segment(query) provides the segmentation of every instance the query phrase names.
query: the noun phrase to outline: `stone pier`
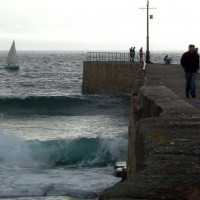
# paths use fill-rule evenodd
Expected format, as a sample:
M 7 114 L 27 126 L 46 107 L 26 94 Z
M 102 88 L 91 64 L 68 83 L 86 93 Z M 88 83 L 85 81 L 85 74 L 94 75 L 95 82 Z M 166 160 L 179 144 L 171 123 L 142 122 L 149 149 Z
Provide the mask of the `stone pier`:
M 141 87 L 138 96 L 132 95 L 132 101 L 131 116 L 128 137 L 128 156 L 127 160 L 128 174 L 128 178 L 124 181 L 117 184 L 112 187 L 105 190 L 100 196 L 99 200 L 125 200 L 134 199 L 153 200 L 157 199 L 184 200 L 196 200 L 200 198 L 200 136 L 199 132 L 200 126 L 200 88 L 199 88 L 196 99 L 186 99 L 184 91 L 185 84 L 184 73 L 180 65 L 165 65 L 153 64 L 147 66 L 147 79 L 146 86 Z M 199 76 L 196 84 L 199 86 Z
M 127 179 L 118 183 L 102 192 L 99 198 L 101 200 L 161 200 L 165 199 L 170 200 L 200 200 L 200 115 L 200 76 L 197 77 L 197 98 L 185 99 L 185 81 L 184 72 L 180 65 L 150 64 L 146 66 L 146 73 L 142 68 L 141 64 L 137 63 L 123 62 L 84 62 L 83 92 L 102 94 L 128 94 L 132 95 L 132 101 L 131 112 L 128 135 Z M 144 74 L 146 78 L 144 82 Z

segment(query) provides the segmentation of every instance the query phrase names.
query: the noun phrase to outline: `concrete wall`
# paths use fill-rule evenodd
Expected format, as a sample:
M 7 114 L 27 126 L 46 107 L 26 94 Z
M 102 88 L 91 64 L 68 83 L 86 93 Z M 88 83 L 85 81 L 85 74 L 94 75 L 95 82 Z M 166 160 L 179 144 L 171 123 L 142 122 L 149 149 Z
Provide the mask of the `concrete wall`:
M 112 95 L 125 94 L 138 93 L 139 89 L 143 84 L 142 75 L 142 67 L 140 63 L 123 62 L 107 61 L 85 61 L 83 64 L 83 80 L 82 89 L 83 93 L 94 94 L 105 94 Z
M 99 200 L 116 200 L 142 199 L 146 200 L 159 199 L 176 199 L 195 200 L 200 198 L 200 165 L 199 158 L 200 152 L 199 148 L 200 142 L 200 136 L 199 132 L 200 126 L 200 111 L 181 99 L 174 93 L 164 86 L 146 86 L 141 88 L 139 99 L 134 95 L 132 98 L 132 112 L 129 129 L 128 160 L 127 164 L 128 168 L 128 178 L 107 189 L 101 193 Z
M 199 116 L 199 111 L 190 104 L 181 99 L 174 93 L 170 90 L 164 86 L 145 86 L 140 89 L 139 97 L 133 96 L 132 97 L 131 117 L 129 126 L 128 147 L 128 159 L 127 157 L 128 176 L 135 175 L 138 171 L 143 170 L 143 163 L 145 158 L 149 152 L 145 150 L 144 145 L 145 147 L 146 142 L 145 138 L 150 129 L 149 125 L 153 127 L 158 126 L 158 123 L 161 123 L 164 118 L 167 127 L 169 121 L 173 121 L 175 124 L 177 119 L 182 120 L 186 119 L 189 121 L 191 116 Z M 158 134 L 156 128 L 152 134 Z M 157 136 L 158 138 L 161 136 Z M 155 126 L 154 121 L 156 124 Z M 154 143 L 155 146 L 155 140 Z

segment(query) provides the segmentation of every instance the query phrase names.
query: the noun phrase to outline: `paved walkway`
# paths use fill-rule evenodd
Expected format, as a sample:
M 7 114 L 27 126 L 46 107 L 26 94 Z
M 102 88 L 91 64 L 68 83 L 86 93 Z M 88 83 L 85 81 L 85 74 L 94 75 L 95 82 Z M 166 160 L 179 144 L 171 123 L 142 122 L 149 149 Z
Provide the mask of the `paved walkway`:
M 163 85 L 167 87 L 171 90 L 177 95 L 181 98 L 186 101 L 192 105 L 196 108 L 200 110 L 200 73 L 197 77 L 197 93 L 197 97 L 195 98 L 191 98 L 187 99 L 185 96 L 185 76 L 183 68 L 179 65 L 174 65 L 148 64 L 146 67 L 147 81 L 146 85 L 151 86 L 158 86 Z

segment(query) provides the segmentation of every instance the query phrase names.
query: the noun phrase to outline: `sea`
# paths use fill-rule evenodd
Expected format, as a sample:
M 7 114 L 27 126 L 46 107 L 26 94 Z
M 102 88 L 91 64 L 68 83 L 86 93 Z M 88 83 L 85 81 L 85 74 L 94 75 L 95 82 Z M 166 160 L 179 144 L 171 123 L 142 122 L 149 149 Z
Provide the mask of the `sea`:
M 82 94 L 83 63 L 87 58 L 87 53 L 84 51 L 18 51 L 19 70 L 8 70 L 3 67 L 5 64 L 7 53 L 6 51 L 0 51 L 0 161 L 0 199 L 25 200 L 63 200 L 98 199 L 99 193 L 106 188 L 111 186 L 120 181 L 122 179 L 114 176 L 114 164 L 118 161 L 125 161 L 127 154 L 127 141 L 128 125 L 130 114 L 130 95 L 119 96 L 91 95 Z M 181 52 L 155 52 L 152 57 L 152 61 L 161 62 L 166 54 L 174 58 L 174 63 L 179 63 Z

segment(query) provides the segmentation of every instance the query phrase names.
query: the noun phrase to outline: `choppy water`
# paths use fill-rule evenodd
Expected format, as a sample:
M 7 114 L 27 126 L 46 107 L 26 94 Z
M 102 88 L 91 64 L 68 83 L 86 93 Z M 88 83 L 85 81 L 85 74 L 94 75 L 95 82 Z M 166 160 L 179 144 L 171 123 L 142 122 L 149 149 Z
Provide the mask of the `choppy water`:
M 82 79 L 82 68 L 83 62 L 86 58 L 86 52 L 64 52 L 18 52 L 20 68 L 18 71 L 11 71 L 7 70 L 2 67 L 0 69 L 0 188 L 0 198 L 15 199 L 48 199 L 46 200 L 68 199 L 68 200 L 97 198 L 99 193 L 105 188 L 121 180 L 113 176 L 113 166 L 116 161 L 125 160 L 127 151 L 127 136 L 130 107 L 130 96 L 115 96 L 82 95 L 81 91 Z M 152 61 L 161 62 L 166 52 L 160 52 L 152 55 Z M 6 58 L 6 52 L 0 52 L 0 65 L 4 65 Z M 175 63 L 179 62 L 180 53 L 173 54 Z

